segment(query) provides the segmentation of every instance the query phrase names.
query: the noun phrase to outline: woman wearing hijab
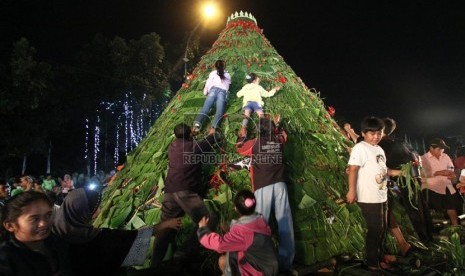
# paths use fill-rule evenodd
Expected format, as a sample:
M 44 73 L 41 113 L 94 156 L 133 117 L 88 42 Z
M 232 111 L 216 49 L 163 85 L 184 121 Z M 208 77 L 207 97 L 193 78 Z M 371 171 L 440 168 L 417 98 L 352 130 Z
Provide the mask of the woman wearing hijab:
M 149 227 L 137 230 L 125 230 L 101 228 L 94 228 L 91 224 L 91 219 L 98 214 L 101 195 L 96 191 L 80 188 L 69 192 L 62 205 L 57 212 L 55 218 L 53 228 L 53 232 L 69 243 L 69 250 L 71 261 L 71 265 L 76 275 L 116 275 L 121 271 L 121 267 L 125 267 L 135 265 L 142 265 L 146 256 L 152 234 L 162 228 L 168 228 L 179 229 L 181 223 L 180 219 L 175 219 Z

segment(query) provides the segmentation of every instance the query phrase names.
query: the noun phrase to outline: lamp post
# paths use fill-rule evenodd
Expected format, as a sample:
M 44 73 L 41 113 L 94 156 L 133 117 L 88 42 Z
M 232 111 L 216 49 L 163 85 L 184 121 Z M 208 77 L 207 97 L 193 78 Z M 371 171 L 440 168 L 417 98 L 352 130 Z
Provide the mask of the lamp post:
M 187 40 L 186 46 L 183 59 L 184 63 L 184 77 L 188 76 L 187 75 L 187 63 L 189 60 L 187 56 L 188 50 L 190 43 L 191 39 L 193 35 L 201 24 L 202 22 L 201 20 L 195 27 L 191 32 L 190 30 L 189 36 Z
M 208 3 L 203 6 L 203 17 L 194 28 L 190 32 L 188 37 L 184 54 L 184 56 L 182 59 L 184 62 L 184 77 L 188 76 L 187 75 L 187 63 L 189 60 L 187 56 L 189 47 L 190 46 L 190 42 L 194 34 L 202 23 L 208 19 L 213 17 L 216 13 L 216 6 L 212 3 Z

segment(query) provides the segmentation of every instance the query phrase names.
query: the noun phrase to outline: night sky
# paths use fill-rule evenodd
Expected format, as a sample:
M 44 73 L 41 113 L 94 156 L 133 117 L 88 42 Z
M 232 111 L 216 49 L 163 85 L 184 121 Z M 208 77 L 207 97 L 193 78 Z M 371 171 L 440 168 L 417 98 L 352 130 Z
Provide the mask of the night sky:
M 227 16 L 233 12 L 241 10 L 251 12 L 256 18 L 265 35 L 278 52 L 308 86 L 319 90 L 327 106 L 335 106 L 337 118 L 348 120 L 358 132 L 361 118 L 367 115 L 390 116 L 398 121 L 398 135 L 408 134 L 411 138 L 438 136 L 444 137 L 465 134 L 465 30 L 465 3 L 457 4 L 446 1 L 308 1 L 223 0 L 216 3 L 222 7 L 222 15 L 216 23 L 198 30 L 201 35 L 201 43 L 210 46 L 225 25 Z M 200 18 L 196 5 L 202 1 L 186 0 L 39 0 L 2 0 L 0 6 L 1 56 L 9 55 L 9 46 L 21 36 L 27 37 L 38 50 L 38 58 L 53 64 L 70 61 L 84 44 L 89 43 L 97 32 L 111 38 L 117 35 L 127 39 L 138 39 L 141 35 L 153 32 L 160 34 L 163 40 L 175 43 L 181 42 L 186 32 L 194 28 Z

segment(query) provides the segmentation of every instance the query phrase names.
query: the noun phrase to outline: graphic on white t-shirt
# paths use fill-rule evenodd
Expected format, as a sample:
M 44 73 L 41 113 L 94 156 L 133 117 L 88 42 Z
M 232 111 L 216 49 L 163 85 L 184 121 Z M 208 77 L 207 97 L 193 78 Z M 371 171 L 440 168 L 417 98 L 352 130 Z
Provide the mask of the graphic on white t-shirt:
M 387 186 L 387 182 L 386 163 L 385 158 L 382 154 L 378 154 L 376 157 L 376 161 L 377 163 L 380 167 L 380 169 L 382 172 L 375 175 L 375 179 L 379 189 L 382 190 L 384 190 Z

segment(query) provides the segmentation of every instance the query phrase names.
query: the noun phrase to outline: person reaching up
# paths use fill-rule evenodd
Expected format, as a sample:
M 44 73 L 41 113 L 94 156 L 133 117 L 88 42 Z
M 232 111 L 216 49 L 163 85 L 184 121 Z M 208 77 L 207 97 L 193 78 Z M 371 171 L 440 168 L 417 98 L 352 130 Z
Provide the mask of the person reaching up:
M 186 213 L 196 224 L 205 216 L 210 216 L 210 227 L 214 228 L 216 224 L 214 212 L 210 213 L 203 200 L 203 196 L 205 188 L 202 182 L 202 163 L 203 158 L 198 157 L 215 152 L 213 148 L 217 141 L 221 139 L 220 133 L 210 129 L 209 134 L 206 138 L 200 141 L 195 141 L 192 136 L 192 128 L 182 122 L 174 127 L 175 140 L 170 145 L 168 151 L 168 173 L 165 181 L 164 194 L 161 210 L 161 221 L 163 222 L 170 219 L 184 216 Z M 151 267 L 156 269 L 161 265 L 170 244 L 174 242 L 176 237 L 177 231 L 170 229 L 166 229 L 158 233 L 154 243 Z M 174 250 L 178 258 L 188 262 L 188 257 L 197 256 L 200 245 L 196 236 L 196 230 L 190 232 L 185 242 L 178 248 Z
M 240 155 L 250 157 L 251 163 L 249 175 L 250 175 L 252 187 L 256 200 L 256 211 L 262 214 L 268 224 L 272 218 L 273 213 L 277 223 L 279 240 L 278 251 L 279 271 L 287 273 L 292 272 L 292 267 L 295 254 L 295 247 L 293 221 L 291 209 L 288 198 L 287 177 L 285 170 L 285 160 L 283 154 L 284 144 L 287 140 L 287 134 L 283 129 L 278 127 L 280 119 L 280 115 L 276 114 L 272 121 L 266 118 L 260 118 L 258 128 L 258 137 L 254 139 L 250 139 L 244 142 L 242 146 L 238 143 L 236 145 L 236 150 Z

